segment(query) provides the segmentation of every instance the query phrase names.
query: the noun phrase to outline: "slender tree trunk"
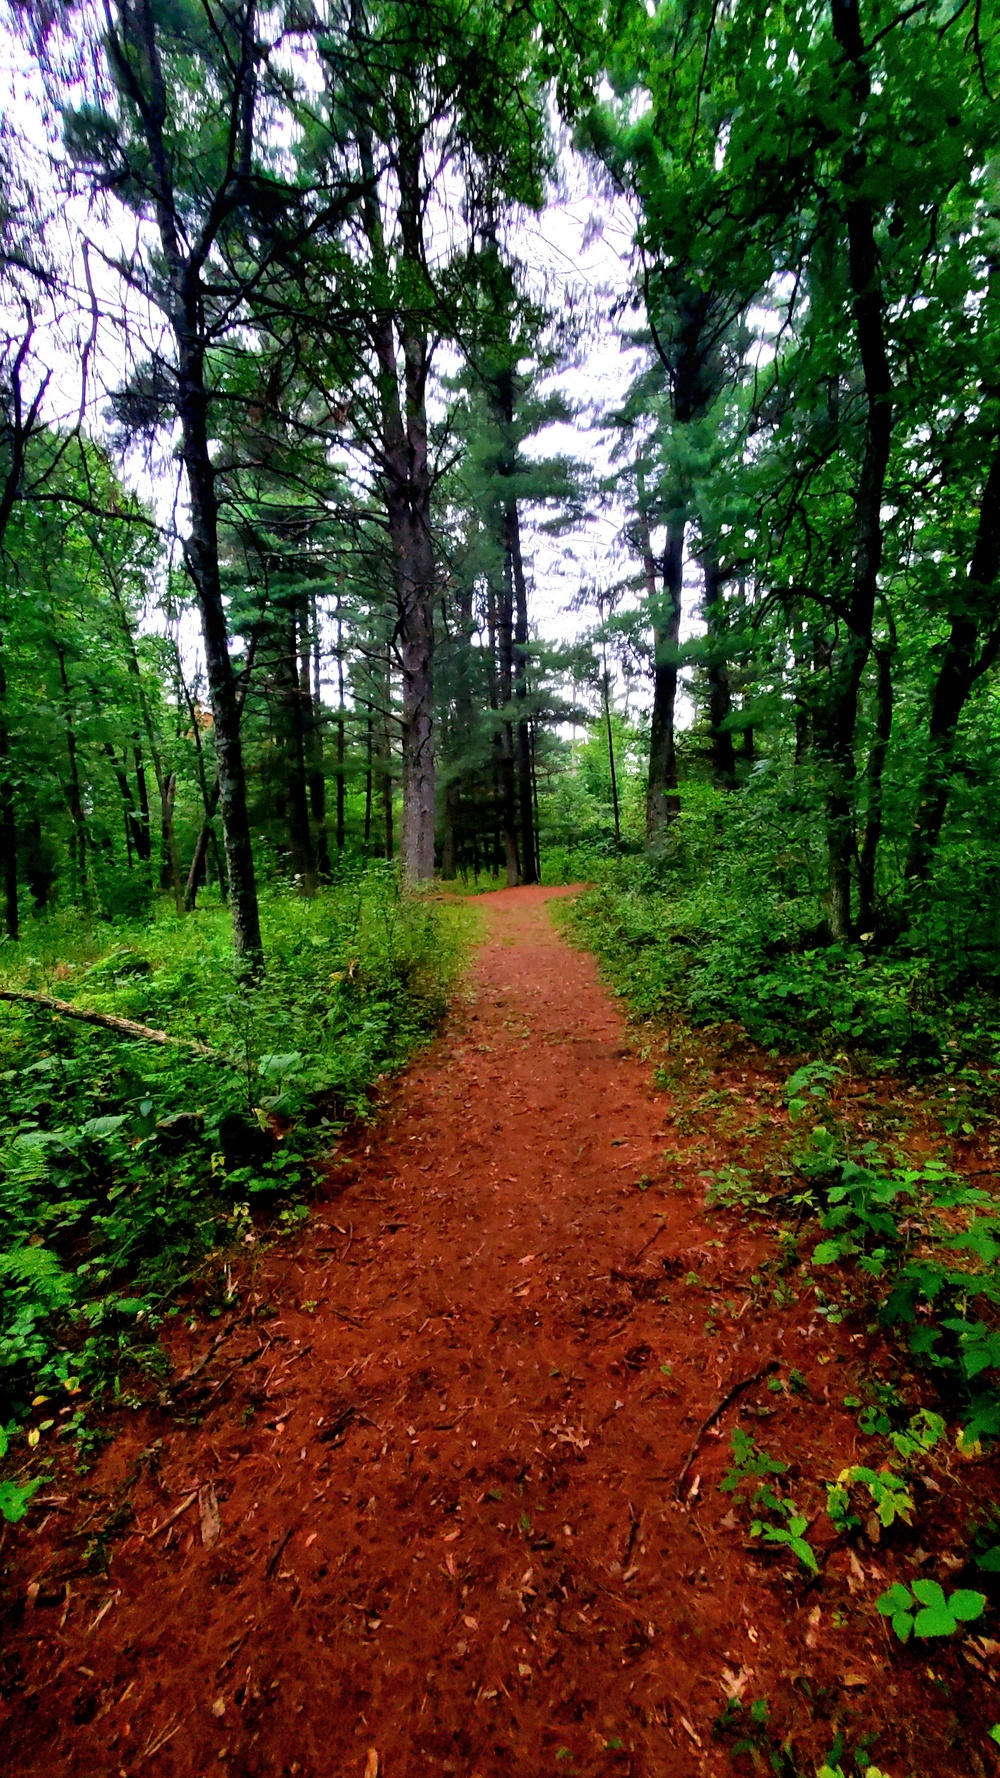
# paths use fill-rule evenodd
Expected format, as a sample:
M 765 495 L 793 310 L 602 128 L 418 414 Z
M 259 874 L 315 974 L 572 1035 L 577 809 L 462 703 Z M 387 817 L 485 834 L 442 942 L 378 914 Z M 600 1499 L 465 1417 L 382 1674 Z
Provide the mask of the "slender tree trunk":
M 452 780 L 446 786 L 444 798 L 444 823 L 441 871 L 442 878 L 449 881 L 456 877 L 457 831 L 459 818 L 460 796 L 459 787 L 456 781 Z
M 185 912 L 184 899 L 175 840 L 169 782 L 173 775 L 165 772 L 141 671 L 132 624 L 123 596 L 115 563 L 102 547 L 99 537 L 90 532 L 91 540 L 105 567 L 105 579 L 115 604 L 126 649 L 129 674 L 136 689 L 136 697 L 156 780 L 160 802 L 161 852 L 160 888 L 173 890 L 176 912 Z
M 174 829 L 174 811 L 177 783 L 176 774 L 170 771 L 164 780 L 161 803 L 161 889 L 173 889 L 176 910 L 181 913 L 185 911 L 180 880 Z
M 650 750 L 646 808 L 647 843 L 655 841 L 668 823 L 679 817 L 680 803 L 677 791 L 677 770 L 675 736 L 675 711 L 678 676 L 678 650 L 682 604 L 683 558 L 685 527 L 683 521 L 675 521 L 669 526 L 662 570 L 663 590 L 652 600 L 654 655 Z
M 332 878 L 327 827 L 324 730 L 324 714 L 322 700 L 320 639 L 316 597 L 312 594 L 304 606 L 300 642 L 299 685 L 306 745 L 309 807 L 312 825 L 315 862 L 320 882 L 328 883 Z M 338 658 L 342 700 L 343 692 L 340 621 L 338 612 Z M 304 621 L 306 608 L 308 612 L 308 627 Z
M 306 707 L 311 721 L 311 700 L 308 687 L 302 688 L 299 666 L 300 655 L 297 614 L 294 610 L 288 616 L 281 669 L 281 694 L 285 748 L 285 782 L 290 860 L 293 874 L 303 895 L 311 898 L 319 887 L 309 808 L 307 768 Z
M 1000 569 L 1000 448 L 998 444 L 983 490 L 973 552 L 942 655 L 931 701 L 928 757 L 909 845 L 905 876 L 911 884 L 927 880 L 940 835 L 950 790 L 950 773 L 960 718 L 977 679 L 993 664 L 1000 649 L 1000 623 L 997 619 L 995 587 Z
M 532 776 L 530 721 L 528 710 L 528 691 L 529 637 L 527 587 L 523 561 L 517 500 L 508 500 L 505 516 L 506 541 L 511 567 L 515 608 L 513 662 L 514 698 L 518 713 L 516 728 L 516 749 L 521 881 L 527 884 L 537 881 Z
M 386 860 L 391 862 L 395 855 L 393 797 L 393 779 L 390 771 L 384 771 L 381 784 L 384 831 L 384 853 Z
M 84 907 L 89 907 L 91 900 L 88 869 L 88 837 L 79 768 L 77 744 L 72 715 L 70 690 L 64 651 L 57 642 L 54 646 L 59 664 L 64 703 L 64 716 L 67 758 L 69 774 L 66 797 L 74 833 L 74 857 L 78 892 Z
M 497 681 L 500 715 L 498 766 L 501 801 L 501 818 L 507 885 L 515 886 L 520 878 L 517 836 L 516 793 L 513 725 L 510 716 L 513 699 L 513 583 L 509 554 L 506 559 L 497 604 Z
M 707 679 L 708 687 L 708 709 L 711 765 L 715 784 L 727 791 L 736 787 L 736 766 L 733 734 L 729 722 L 732 710 L 732 695 L 725 652 L 725 634 L 726 626 L 723 590 L 726 578 L 718 562 L 712 554 L 706 553 L 703 559 L 704 591 L 703 607 L 706 626 L 708 649 Z
M 0 486 L 0 544 L 3 539 L 22 489 L 22 480 L 32 437 L 38 426 L 42 403 L 51 375 L 47 371 L 26 409 L 22 380 L 22 372 L 30 351 L 35 330 L 34 320 L 29 318 L 27 330 L 6 370 L 6 378 L 10 399 L 10 423 L 5 438 L 6 471 Z M 10 741 L 6 712 L 7 689 L 3 653 L 3 639 L 0 635 L 0 842 L 3 852 L 3 888 L 6 931 L 12 941 L 19 939 L 19 919 L 16 799 L 12 775 Z
M 867 790 L 866 816 L 858 860 L 859 928 L 862 932 L 873 932 L 876 926 L 876 873 L 877 855 L 883 828 L 883 777 L 891 734 L 893 710 L 892 655 L 889 649 L 878 649 L 876 653 L 877 669 L 875 736 L 869 755 L 866 772 Z
M 264 958 L 251 839 L 237 695 L 220 579 L 216 475 L 209 449 L 203 354 L 184 340 L 181 351 L 178 377 L 183 456 L 188 482 L 191 522 L 186 556 L 199 607 L 218 762 L 219 796 L 229 880 L 229 896 L 237 967 L 242 974 L 252 977 L 263 973 Z
M 363 847 L 365 857 L 369 855 L 371 840 L 372 817 L 373 761 L 373 716 L 369 709 L 366 726 L 366 751 L 365 796 Z
M 9 938 L 16 942 L 19 937 L 16 801 L 12 773 L 10 745 L 6 709 L 7 687 L 2 635 L 0 637 L 0 844 L 3 854 L 3 888 L 6 931 Z
M 346 812 L 346 721 L 345 688 L 342 619 L 338 605 L 337 634 L 338 705 L 336 748 L 336 846 L 339 854 L 344 852 L 346 838 L 345 816 Z
M 435 769 L 433 724 L 435 579 L 431 516 L 431 481 L 427 439 L 426 386 L 429 362 L 428 338 L 411 313 L 396 315 L 382 307 L 371 321 L 371 337 L 378 363 L 378 388 L 382 436 L 382 473 L 395 583 L 396 617 L 395 636 L 402 681 L 401 716 L 403 802 L 402 819 L 402 857 L 404 874 L 413 883 L 430 879 L 434 873 Z M 413 136 L 400 143 L 396 169 L 399 191 L 399 218 L 403 260 L 418 282 L 423 278 L 423 213 L 420 140 Z M 371 186 L 363 202 L 365 229 L 376 270 L 389 286 L 388 260 L 376 190 L 372 149 L 366 122 L 358 129 L 362 171 Z M 402 367 L 397 356 L 394 327 L 400 336 Z
M 847 626 L 832 661 L 822 728 L 822 745 L 827 775 L 827 834 L 829 858 L 829 925 L 834 939 L 848 938 L 851 931 L 851 863 L 855 848 L 854 825 L 855 736 L 860 688 L 869 655 L 883 549 L 881 512 L 893 426 L 893 390 L 884 327 L 884 304 L 872 201 L 864 192 L 866 153 L 860 142 L 848 150 L 844 162 L 844 184 L 849 194 L 845 210 L 848 245 L 848 264 L 856 338 L 865 387 L 866 413 L 862 464 L 854 501 L 853 573 Z M 850 69 L 851 91 L 859 135 L 871 90 L 857 0 L 830 0 L 835 41 Z
M 611 684 L 607 653 L 606 636 L 602 634 L 602 646 L 603 668 L 602 679 L 603 701 L 608 751 L 614 827 L 616 846 L 621 847 L 620 813 L 614 743 L 611 704 Z
M 139 815 L 136 831 L 136 848 L 140 861 L 150 863 L 152 853 L 150 811 L 144 761 L 140 745 L 136 741 L 133 745 L 133 754 Z
M 213 854 L 221 901 L 225 904 L 228 899 L 228 886 L 214 825 L 220 798 L 219 776 L 217 771 L 205 798 L 205 814 L 198 836 L 184 892 L 185 909 L 190 913 L 195 908 L 198 889 L 207 878 L 207 856 L 210 848 Z M 249 691 L 258 636 L 256 631 L 250 644 L 246 663 L 237 686 L 237 714 L 240 719 Z

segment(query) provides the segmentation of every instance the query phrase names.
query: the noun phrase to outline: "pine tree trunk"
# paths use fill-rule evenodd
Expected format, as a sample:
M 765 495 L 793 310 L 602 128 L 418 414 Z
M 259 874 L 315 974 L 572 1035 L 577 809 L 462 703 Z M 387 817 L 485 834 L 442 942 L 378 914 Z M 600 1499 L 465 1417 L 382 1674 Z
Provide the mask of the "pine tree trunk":
M 459 817 L 460 796 L 457 782 L 451 781 L 446 786 L 444 800 L 444 826 L 442 848 L 441 877 L 448 881 L 454 880 L 456 873 L 457 845 L 457 829 Z
M 67 759 L 69 775 L 66 790 L 66 798 L 74 833 L 73 855 L 77 882 L 77 891 L 85 908 L 89 908 L 91 900 L 88 867 L 88 836 L 79 768 L 77 744 L 72 715 L 69 685 L 64 650 L 56 643 L 55 650 L 59 664 L 64 703 L 64 717 Z
M 324 715 L 322 703 L 320 642 L 316 600 L 314 595 L 308 600 L 308 627 L 302 622 L 299 678 L 306 742 L 309 806 L 312 824 L 316 868 L 321 882 L 328 883 L 332 878 L 327 827 L 324 732 Z M 340 619 L 338 615 L 338 656 L 342 704 L 343 698 L 343 670 L 341 653 Z M 342 847 L 338 831 L 338 845 Z
M 427 442 L 426 385 L 429 361 L 428 339 L 409 312 L 397 315 L 385 308 L 377 311 L 369 326 L 378 365 L 382 476 L 395 583 L 395 638 L 402 680 L 402 858 L 404 874 L 411 883 L 432 879 L 434 872 L 435 774 L 433 721 L 435 580 L 431 512 L 431 481 Z M 410 135 L 401 143 L 396 165 L 403 260 L 418 281 L 424 279 L 420 141 Z M 362 172 L 370 184 L 362 203 L 366 232 L 376 272 L 389 284 L 388 260 L 375 184 L 373 152 L 366 124 L 358 130 Z M 402 396 L 394 327 L 399 331 L 402 356 Z
M 2 640 L 0 636 L 0 845 L 3 855 L 3 883 L 5 922 L 7 935 L 15 943 L 19 937 L 16 803 L 11 771 L 10 746 L 6 707 L 7 687 Z
M 500 714 L 498 765 L 502 834 L 507 886 L 516 886 L 520 878 L 520 867 L 518 854 L 516 796 L 513 726 L 509 716 L 513 699 L 513 589 L 512 566 L 508 554 L 497 602 L 497 683 Z
M 864 379 L 866 407 L 862 464 L 854 501 L 854 538 L 852 583 L 845 635 L 833 654 L 820 736 L 827 777 L 826 823 L 829 858 L 829 926 L 835 940 L 844 940 L 851 935 L 851 865 L 855 850 L 854 797 L 856 766 L 854 751 L 860 689 L 870 651 L 884 541 L 881 514 L 893 424 L 893 392 L 884 327 L 884 307 L 872 201 L 863 192 L 866 163 L 864 148 L 860 145 L 850 148 L 844 162 L 844 185 L 850 194 L 845 210 L 849 275 L 857 345 Z M 851 94 L 859 129 L 871 91 L 857 0 L 830 0 L 834 37 L 850 70 Z
M 516 734 L 517 789 L 518 795 L 520 880 L 527 884 L 537 882 L 535 829 L 532 789 L 532 764 L 530 722 L 528 711 L 528 642 L 529 636 L 527 590 L 523 562 L 517 501 L 511 498 L 508 502 L 505 517 L 506 542 L 510 560 L 514 592 L 515 610 L 513 662 L 514 698 L 518 711 Z
M 133 754 L 139 815 L 135 834 L 137 854 L 141 862 L 150 863 L 152 854 L 150 811 L 144 761 L 141 749 L 136 740 L 133 745 Z
M 1000 625 L 996 621 L 994 588 L 1000 571 L 1000 449 L 998 445 L 982 491 L 976 538 L 958 609 L 944 647 L 933 692 L 929 728 L 929 750 L 908 852 L 905 875 L 910 883 L 924 882 L 929 875 L 943 823 L 950 789 L 949 778 L 959 721 L 977 679 L 992 665 L 1000 648 Z M 979 615 L 990 613 L 979 650 Z
M 877 650 L 877 673 L 875 739 L 870 750 L 866 773 L 867 791 L 866 816 L 858 859 L 859 927 L 860 932 L 873 932 L 876 927 L 876 871 L 877 855 L 883 828 L 883 777 L 891 734 L 893 709 L 892 658 L 888 650 Z
M 366 751 L 365 798 L 363 842 L 364 856 L 368 856 L 370 851 L 372 822 L 373 758 L 373 716 L 369 709 L 366 727 Z
M 708 650 L 707 680 L 708 684 L 708 709 L 711 763 L 714 781 L 721 788 L 729 790 L 736 787 L 736 765 L 733 735 L 728 723 L 732 710 L 732 695 L 725 652 L 725 633 L 726 627 L 723 591 L 726 578 L 714 556 L 707 552 L 703 559 L 704 591 L 703 607 L 706 626 Z
M 646 842 L 655 842 L 667 825 L 679 816 L 675 732 L 675 711 L 678 676 L 677 656 L 682 604 L 683 562 L 685 524 L 676 520 L 669 527 L 662 568 L 663 590 L 653 601 L 654 624 L 653 702 L 650 733 L 650 750 L 646 808 Z

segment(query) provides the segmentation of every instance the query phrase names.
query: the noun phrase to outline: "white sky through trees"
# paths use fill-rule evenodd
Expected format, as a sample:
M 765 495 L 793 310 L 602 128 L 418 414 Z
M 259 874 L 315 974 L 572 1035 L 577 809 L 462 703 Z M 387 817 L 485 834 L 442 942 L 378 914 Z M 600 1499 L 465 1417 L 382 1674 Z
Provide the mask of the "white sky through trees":
M 37 301 L 36 370 L 51 371 L 45 417 L 57 429 L 82 423 L 97 438 L 108 434 L 108 396 L 154 342 L 168 354 L 162 318 L 117 273 L 110 261 L 138 254 L 140 224 L 112 199 L 90 202 L 79 196 L 67 200 L 60 189 L 61 148 L 57 121 L 47 112 L 40 74 L 12 27 L 9 14 L 0 14 L 0 109 L 19 143 L 21 170 L 40 197 L 59 286 Z M 521 283 L 551 314 L 554 333 L 575 336 L 564 360 L 542 385 L 545 393 L 558 389 L 573 409 L 573 420 L 548 426 L 524 445 L 529 457 L 565 456 L 583 464 L 595 484 L 612 474 L 615 437 L 604 418 L 618 406 L 643 359 L 629 337 L 643 324 L 640 310 L 632 306 L 634 214 L 626 200 L 613 193 L 557 127 L 557 169 L 542 212 L 518 214 L 507 226 L 506 247 L 519 266 Z M 523 517 L 533 627 L 542 642 L 568 642 L 597 621 L 596 606 L 580 598 L 592 589 L 609 590 L 639 576 L 640 564 L 623 539 L 626 510 L 613 495 L 594 494 L 582 515 L 554 534 L 547 528 L 557 512 L 529 507 Z M 166 432 L 151 447 L 134 448 L 120 466 L 123 477 L 151 505 L 168 542 L 185 524 L 180 470 Z M 181 623 L 181 640 L 193 666 L 201 648 L 194 613 Z M 437 367 L 442 375 L 455 368 L 454 352 L 439 349 Z M 643 682 L 632 679 L 632 705 L 646 703 Z M 437 387 L 434 408 L 443 414 L 445 397 Z M 684 632 L 699 627 L 692 608 Z M 158 628 L 163 619 L 151 610 L 150 623 Z

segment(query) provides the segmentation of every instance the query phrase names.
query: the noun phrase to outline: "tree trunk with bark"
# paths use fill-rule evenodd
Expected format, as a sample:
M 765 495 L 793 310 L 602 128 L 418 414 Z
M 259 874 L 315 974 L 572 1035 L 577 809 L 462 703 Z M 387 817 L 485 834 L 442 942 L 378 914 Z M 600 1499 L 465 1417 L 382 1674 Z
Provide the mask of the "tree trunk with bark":
M 703 607 L 706 626 L 708 653 L 707 672 L 710 757 L 714 782 L 722 789 L 730 790 L 736 787 L 736 765 L 733 733 L 729 721 L 732 711 L 732 694 L 725 651 L 726 618 L 724 600 L 725 574 L 714 555 L 707 551 L 703 557 L 704 595 Z
M 854 501 L 854 533 L 852 577 L 844 636 L 832 653 L 827 695 L 817 731 L 827 775 L 826 825 L 829 862 L 828 918 L 832 937 L 842 940 L 851 934 L 851 867 L 855 849 L 854 815 L 855 739 L 861 682 L 870 652 L 884 541 L 881 514 L 893 425 L 893 389 L 884 326 L 884 307 L 873 203 L 863 190 L 867 156 L 860 141 L 845 154 L 843 176 L 849 194 L 845 209 L 849 276 L 857 346 L 863 374 L 866 406 L 862 463 Z M 849 69 L 852 101 L 860 132 L 871 90 L 857 0 L 830 0 L 834 38 Z
M 944 648 L 932 697 L 928 755 L 908 850 L 906 877 L 911 884 L 923 883 L 929 875 L 945 815 L 950 788 L 950 775 L 960 717 L 978 679 L 993 665 L 1000 650 L 1000 618 L 997 611 L 996 585 L 1000 569 L 1000 448 L 998 444 L 983 489 L 973 551 Z
M 518 712 L 516 726 L 516 767 L 518 804 L 520 881 L 526 884 L 537 882 L 536 855 L 537 851 L 532 790 L 532 737 L 528 701 L 529 632 L 527 586 L 522 553 L 517 499 L 508 500 L 505 516 L 505 539 L 510 562 L 514 596 L 513 677 L 514 702 Z
M 679 816 L 675 735 L 675 710 L 678 679 L 678 655 L 682 592 L 685 526 L 683 521 L 673 520 L 669 525 L 662 566 L 662 593 L 656 591 L 651 552 L 647 564 L 647 584 L 652 577 L 653 643 L 653 703 L 651 716 L 649 765 L 646 806 L 646 842 L 655 842 L 668 824 Z
M 877 672 L 875 714 L 875 736 L 870 749 L 866 772 L 867 802 L 865 820 L 858 857 L 858 926 L 861 933 L 873 933 L 876 928 L 876 865 L 884 818 L 883 778 L 891 734 L 893 711 L 892 655 L 889 649 L 876 650 Z

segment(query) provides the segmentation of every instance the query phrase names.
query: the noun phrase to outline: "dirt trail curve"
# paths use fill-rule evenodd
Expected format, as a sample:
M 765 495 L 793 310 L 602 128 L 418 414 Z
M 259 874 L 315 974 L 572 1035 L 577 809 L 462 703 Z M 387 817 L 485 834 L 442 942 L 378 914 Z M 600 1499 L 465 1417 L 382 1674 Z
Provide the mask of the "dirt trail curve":
M 722 1254 L 693 1187 L 705 1152 L 670 1131 L 670 1096 L 655 1093 L 588 956 L 572 950 L 553 927 L 545 902 L 558 891 L 499 892 L 481 902 L 489 933 L 448 1031 L 394 1090 L 385 1114 L 297 1241 L 270 1250 L 244 1280 L 244 1303 L 278 1312 L 242 1322 L 210 1349 L 211 1321 L 177 1338 L 176 1364 L 200 1369 L 173 1390 L 173 1408 L 134 1413 L 85 1484 L 82 1503 L 54 1500 L 42 1536 L 16 1536 L 7 1553 L 27 1608 L 4 1647 L 4 1772 L 110 1778 L 206 1778 L 209 1773 L 359 1778 L 386 1777 L 634 1773 L 639 1778 L 732 1770 L 710 1727 L 721 1707 L 724 1669 L 755 1696 L 801 1648 L 809 1607 L 747 1578 L 758 1572 L 717 1488 L 725 1447 L 708 1436 L 689 1477 L 702 1479 L 692 1507 L 676 1502 L 673 1487 L 698 1425 L 728 1387 L 776 1355 L 811 1370 L 791 1318 L 745 1314 L 752 1249 Z M 81 1564 L 88 1519 L 112 1553 L 106 1575 Z M 721 1283 L 730 1296 L 709 1339 L 705 1283 Z M 773 1402 L 762 1382 L 748 1399 Z

